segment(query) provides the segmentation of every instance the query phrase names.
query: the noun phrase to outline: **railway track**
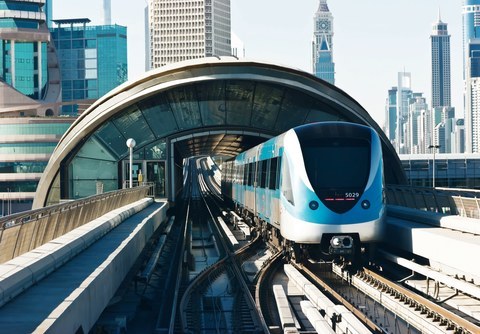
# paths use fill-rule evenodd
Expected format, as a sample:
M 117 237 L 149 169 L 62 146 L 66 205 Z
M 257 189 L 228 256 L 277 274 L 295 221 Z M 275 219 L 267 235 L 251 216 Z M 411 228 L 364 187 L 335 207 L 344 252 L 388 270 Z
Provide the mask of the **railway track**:
M 243 259 L 247 258 L 252 250 L 259 243 L 253 242 L 234 252 L 223 236 L 217 222 L 222 210 L 210 196 L 207 197 L 209 191 L 201 173 L 198 176 L 200 193 L 202 194 L 202 200 L 197 202 L 191 209 L 189 215 L 192 225 L 192 229 L 211 232 L 212 244 L 197 244 L 196 253 L 201 257 L 212 251 L 207 250 L 213 247 L 217 250 L 219 259 L 209 266 L 205 266 L 201 272 L 194 278 L 186 288 L 180 304 L 181 332 L 204 332 L 227 333 L 239 332 L 258 333 L 264 332 L 262 321 L 258 315 L 248 286 L 245 280 L 245 276 L 240 267 Z M 196 171 L 192 171 L 191 176 Z
M 132 290 L 136 300 L 136 315 L 129 322 L 129 330 L 159 333 L 196 332 L 231 333 L 238 332 L 253 333 L 320 332 L 305 315 L 313 309 L 305 307 L 306 297 L 299 291 L 291 294 L 291 280 L 283 270 L 284 260 L 281 253 L 264 244 L 259 237 L 233 246 L 227 240 L 222 229 L 218 228 L 218 221 L 222 218 L 228 220 L 227 210 L 221 206 L 218 185 L 213 176 L 204 174 L 209 164 L 203 159 L 198 159 L 191 163 L 188 173 L 189 180 L 184 184 L 190 184 L 183 193 L 184 209 L 177 208 L 177 217 L 170 229 L 165 225 L 154 237 L 139 264 L 132 275 L 130 284 L 125 284 L 128 293 L 123 293 L 122 300 L 131 300 Z M 336 303 L 340 303 L 365 324 L 370 333 L 480 333 L 480 328 L 476 322 L 468 320 L 400 285 L 387 280 L 378 274 L 366 269 L 355 275 L 349 275 L 333 264 L 315 264 L 311 262 L 296 266 L 300 273 Z M 282 286 L 287 295 L 287 308 L 292 309 L 294 321 L 286 326 L 276 301 L 273 286 Z M 330 328 L 343 326 L 341 318 L 322 319 Z M 260 257 L 257 253 L 269 253 L 254 271 L 246 269 Z M 316 305 L 313 310 L 320 314 L 328 313 Z M 151 273 L 144 273 L 149 267 L 153 268 Z M 111 309 L 122 303 L 116 301 Z M 156 261 L 152 266 L 152 258 Z

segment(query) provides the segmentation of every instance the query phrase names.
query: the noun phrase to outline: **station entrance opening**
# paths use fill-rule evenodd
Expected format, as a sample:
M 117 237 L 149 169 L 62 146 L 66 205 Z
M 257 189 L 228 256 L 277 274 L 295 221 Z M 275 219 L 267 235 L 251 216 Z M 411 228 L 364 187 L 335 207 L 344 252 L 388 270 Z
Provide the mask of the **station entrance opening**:
M 130 138 L 134 139 L 132 171 L 137 182 L 141 171 L 141 182 L 154 182 L 156 195 L 172 201 L 182 184 L 182 162 L 184 158 L 200 155 L 209 155 L 223 159 L 234 156 L 259 143 L 301 124 L 328 121 L 345 121 L 367 125 L 375 129 L 381 136 L 387 184 L 405 184 L 405 176 L 397 155 L 383 132 L 367 112 L 350 96 L 336 87 L 306 72 L 273 64 L 227 58 L 206 58 L 170 65 L 148 72 L 138 80 L 127 82 L 100 99 L 84 112 L 62 138 L 54 152 L 39 184 L 34 202 L 34 208 L 57 203 L 62 199 L 82 198 L 94 194 L 100 182 L 105 192 L 123 188 L 129 172 L 129 150 L 125 143 Z

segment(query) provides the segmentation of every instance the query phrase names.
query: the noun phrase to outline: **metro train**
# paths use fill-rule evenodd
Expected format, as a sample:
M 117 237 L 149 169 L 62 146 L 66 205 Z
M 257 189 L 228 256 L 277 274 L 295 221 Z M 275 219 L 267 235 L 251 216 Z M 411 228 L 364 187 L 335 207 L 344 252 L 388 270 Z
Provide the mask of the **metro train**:
M 383 164 L 381 143 L 378 135 L 371 127 L 345 122 L 320 122 L 296 127 L 240 154 L 231 160 L 224 162 L 222 169 L 222 193 L 225 199 L 233 201 L 238 214 L 255 224 L 264 237 L 276 242 L 290 256 L 296 259 L 303 258 L 307 255 L 316 254 L 323 258 L 332 259 L 338 258 L 353 259 L 365 252 L 382 238 L 386 211 Z

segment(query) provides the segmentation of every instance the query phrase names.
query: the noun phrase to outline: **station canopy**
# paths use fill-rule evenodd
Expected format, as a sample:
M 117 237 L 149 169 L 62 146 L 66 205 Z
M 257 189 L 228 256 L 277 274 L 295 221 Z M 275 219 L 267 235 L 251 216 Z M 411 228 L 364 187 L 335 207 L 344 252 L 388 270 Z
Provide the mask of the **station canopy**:
M 119 189 L 123 182 L 122 164 L 130 155 L 125 141 L 130 138 L 136 139 L 135 160 L 153 161 L 184 158 L 189 156 L 206 155 L 221 157 L 231 157 L 269 138 L 282 133 L 293 127 L 307 123 L 329 121 L 347 121 L 371 126 L 378 132 L 382 141 L 387 184 L 405 183 L 405 176 L 398 157 L 386 136 L 364 108 L 344 91 L 304 71 L 275 64 L 248 60 L 239 60 L 233 57 L 212 57 L 178 63 L 147 72 L 139 78 L 125 83 L 101 98 L 80 116 L 59 142 L 40 181 L 33 207 L 40 207 L 53 203 L 61 198 L 77 198 L 95 194 L 95 184 L 101 181 L 105 191 Z

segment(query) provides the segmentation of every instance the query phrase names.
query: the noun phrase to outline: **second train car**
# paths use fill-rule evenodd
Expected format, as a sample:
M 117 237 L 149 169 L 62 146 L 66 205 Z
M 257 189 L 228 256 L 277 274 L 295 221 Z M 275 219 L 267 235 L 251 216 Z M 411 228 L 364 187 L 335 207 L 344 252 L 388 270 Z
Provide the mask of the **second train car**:
M 335 257 L 352 258 L 359 255 L 371 245 L 381 240 L 386 209 L 385 204 L 383 164 L 381 143 L 378 135 L 372 128 L 358 124 L 343 122 L 321 122 L 296 127 L 240 154 L 233 159 L 224 163 L 222 170 L 222 192 L 225 197 L 233 202 L 237 212 L 245 218 L 255 223 L 264 237 L 272 239 L 282 246 L 287 253 L 297 258 L 310 254 L 319 254 L 330 259 Z

